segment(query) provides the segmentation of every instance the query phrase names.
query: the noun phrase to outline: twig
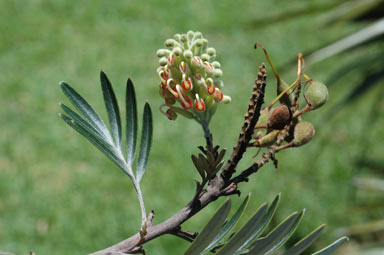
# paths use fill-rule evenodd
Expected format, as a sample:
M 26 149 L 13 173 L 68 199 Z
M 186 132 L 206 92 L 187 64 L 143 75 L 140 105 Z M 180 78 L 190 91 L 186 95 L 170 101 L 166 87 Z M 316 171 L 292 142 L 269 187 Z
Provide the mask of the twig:
M 223 169 L 221 175 L 224 180 L 229 181 L 231 177 L 236 170 L 236 167 L 243 155 L 247 148 L 248 143 L 252 139 L 252 135 L 254 131 L 254 128 L 260 116 L 260 111 L 262 106 L 264 102 L 264 94 L 266 83 L 266 76 L 265 63 L 263 63 L 259 68 L 257 79 L 254 86 L 247 113 L 245 115 L 245 119 L 236 145 L 234 146 L 232 154 L 228 162 Z

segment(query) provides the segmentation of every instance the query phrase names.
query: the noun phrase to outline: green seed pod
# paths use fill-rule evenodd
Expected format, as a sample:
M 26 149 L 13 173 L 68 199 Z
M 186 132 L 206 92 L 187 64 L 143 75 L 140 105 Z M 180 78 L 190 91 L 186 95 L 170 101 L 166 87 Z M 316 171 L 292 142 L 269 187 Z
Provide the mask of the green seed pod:
M 256 141 L 255 144 L 256 147 L 268 147 L 272 145 L 276 142 L 277 137 L 279 133 L 278 129 L 273 131 L 267 134 L 261 138 Z
M 290 90 L 282 96 L 279 101 L 280 101 L 281 104 L 284 104 L 290 107 L 291 106 L 295 103 L 294 102 L 295 97 L 291 90 Z M 289 87 L 289 86 L 284 80 L 280 80 L 278 83 L 277 90 L 277 95 L 280 95 L 283 91 Z
M 315 133 L 315 131 L 314 127 L 311 123 L 306 121 L 301 121 L 303 122 L 300 122 L 295 126 L 294 133 L 293 145 L 297 147 L 305 144 L 309 142 L 312 138 Z
M 260 111 L 260 116 L 256 125 L 257 126 L 259 126 L 266 125 L 271 115 L 271 111 L 267 111 L 269 110 L 266 108 Z
M 269 118 L 267 123 L 267 127 L 273 129 L 277 130 L 281 130 L 290 122 L 292 118 L 292 114 L 290 110 L 286 105 L 282 104 L 274 109 L 271 114 Z
M 314 81 L 309 87 L 307 91 L 306 96 L 312 108 L 315 109 L 320 107 L 326 103 L 328 99 L 328 90 L 326 86 L 322 83 L 320 82 Z

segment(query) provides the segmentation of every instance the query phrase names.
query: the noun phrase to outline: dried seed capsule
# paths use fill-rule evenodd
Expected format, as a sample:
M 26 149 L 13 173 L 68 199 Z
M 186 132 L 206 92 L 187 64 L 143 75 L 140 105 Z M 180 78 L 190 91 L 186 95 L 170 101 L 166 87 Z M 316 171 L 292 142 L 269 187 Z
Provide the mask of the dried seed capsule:
M 285 104 L 279 106 L 273 110 L 270 117 L 269 118 L 267 123 L 267 127 L 272 129 L 279 130 L 283 129 L 291 120 L 292 118 L 292 114 L 290 110 Z
M 306 96 L 312 108 L 315 109 L 320 107 L 327 102 L 328 98 L 328 90 L 326 86 L 322 83 L 320 82 L 314 81 L 309 87 L 307 91 Z
M 296 146 L 300 146 L 305 144 L 310 141 L 315 133 L 315 130 L 313 125 L 312 124 L 312 123 L 305 121 L 301 121 L 303 122 L 300 122 L 295 126 L 294 133 L 293 145 Z

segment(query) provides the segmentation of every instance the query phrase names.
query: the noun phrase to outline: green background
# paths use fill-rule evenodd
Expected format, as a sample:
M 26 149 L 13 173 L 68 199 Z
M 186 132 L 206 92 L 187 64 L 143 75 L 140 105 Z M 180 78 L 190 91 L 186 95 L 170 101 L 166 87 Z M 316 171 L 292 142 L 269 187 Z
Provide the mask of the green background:
M 140 212 L 138 202 L 129 179 L 112 163 L 68 126 L 58 117 L 60 101 L 67 103 L 58 85 L 62 79 L 72 86 L 89 101 L 96 110 L 106 117 L 99 82 L 99 70 L 105 71 L 114 86 L 120 105 L 123 106 L 125 83 L 129 76 L 135 84 L 140 117 L 146 99 L 150 104 L 154 114 L 154 132 L 152 149 L 146 174 L 142 183 L 146 208 L 156 210 L 155 223 L 170 217 L 191 199 L 195 188 L 193 180 L 199 178 L 189 157 L 204 141 L 201 128 L 194 122 L 181 117 L 171 122 L 157 110 L 162 101 L 158 93 L 157 60 L 156 49 L 164 47 L 163 42 L 176 33 L 184 33 L 190 30 L 201 31 L 217 51 L 217 57 L 223 68 L 224 93 L 232 97 L 232 104 L 220 106 L 211 123 L 215 143 L 230 150 L 236 142 L 258 67 L 266 59 L 261 51 L 252 49 L 255 41 L 266 47 L 285 80 L 293 81 L 295 77 L 295 65 L 290 64 L 299 52 L 307 53 L 356 31 L 367 24 L 363 22 L 352 22 L 334 26 L 324 25 L 324 9 L 335 4 L 332 0 L 294 1 L 165 1 L 113 1 L 91 0 L 86 1 L 2 0 L 0 6 L 0 250 L 24 254 L 32 250 L 40 254 L 83 254 L 104 248 L 137 232 L 140 224 Z M 287 150 L 278 154 L 279 168 L 267 165 L 251 178 L 249 183 L 240 185 L 243 195 L 252 192 L 251 204 L 247 212 L 247 218 L 263 201 L 271 201 L 277 193 L 282 192 L 282 202 L 274 224 L 296 210 L 307 208 L 307 212 L 296 236 L 304 235 L 322 223 L 328 224 L 317 245 L 323 245 L 340 235 L 334 229 L 381 218 L 384 214 L 383 209 L 363 210 L 361 201 L 384 202 L 380 193 L 375 195 L 358 192 L 353 186 L 354 175 L 371 176 L 370 170 L 356 165 L 356 160 L 362 158 L 383 160 L 384 122 L 383 82 L 336 111 L 334 106 L 349 94 L 364 77 L 364 72 L 356 71 L 332 83 L 329 102 L 322 108 L 306 115 L 303 119 L 313 121 L 316 127 L 316 135 L 311 143 L 301 148 Z M 379 41 L 367 48 L 361 47 L 306 67 L 305 72 L 316 80 L 327 82 L 340 67 L 369 54 L 381 54 L 383 44 Z M 188 244 L 177 237 L 164 236 L 145 245 L 149 254 L 182 254 Z M 184 225 L 187 230 L 198 231 L 224 199 L 220 199 Z M 267 103 L 275 96 L 275 79 L 268 67 L 269 78 Z M 238 169 L 244 168 L 253 162 L 256 150 L 250 151 Z M 236 205 L 242 200 L 232 197 Z

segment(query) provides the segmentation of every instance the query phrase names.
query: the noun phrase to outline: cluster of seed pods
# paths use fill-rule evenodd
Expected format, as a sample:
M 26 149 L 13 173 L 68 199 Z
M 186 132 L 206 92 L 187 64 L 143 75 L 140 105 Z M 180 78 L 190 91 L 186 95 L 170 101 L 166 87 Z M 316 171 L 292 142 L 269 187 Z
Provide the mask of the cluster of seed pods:
M 177 34 L 171 39 L 165 41 L 166 49 L 161 49 L 157 51 L 160 67 L 156 70 L 160 79 L 159 91 L 165 102 L 161 107 L 161 111 L 171 120 L 176 120 L 177 114 L 181 114 L 187 117 L 192 116 L 199 121 L 208 123 L 212 115 L 215 113 L 217 106 L 220 102 L 229 103 L 231 97 L 223 95 L 221 90 L 224 85 L 220 78 L 223 74 L 220 63 L 215 61 L 216 51 L 213 47 L 208 47 L 208 41 L 204 38 L 200 32 L 189 31 L 187 34 Z M 162 111 L 165 106 L 167 111 Z M 178 102 L 181 107 L 176 103 Z

